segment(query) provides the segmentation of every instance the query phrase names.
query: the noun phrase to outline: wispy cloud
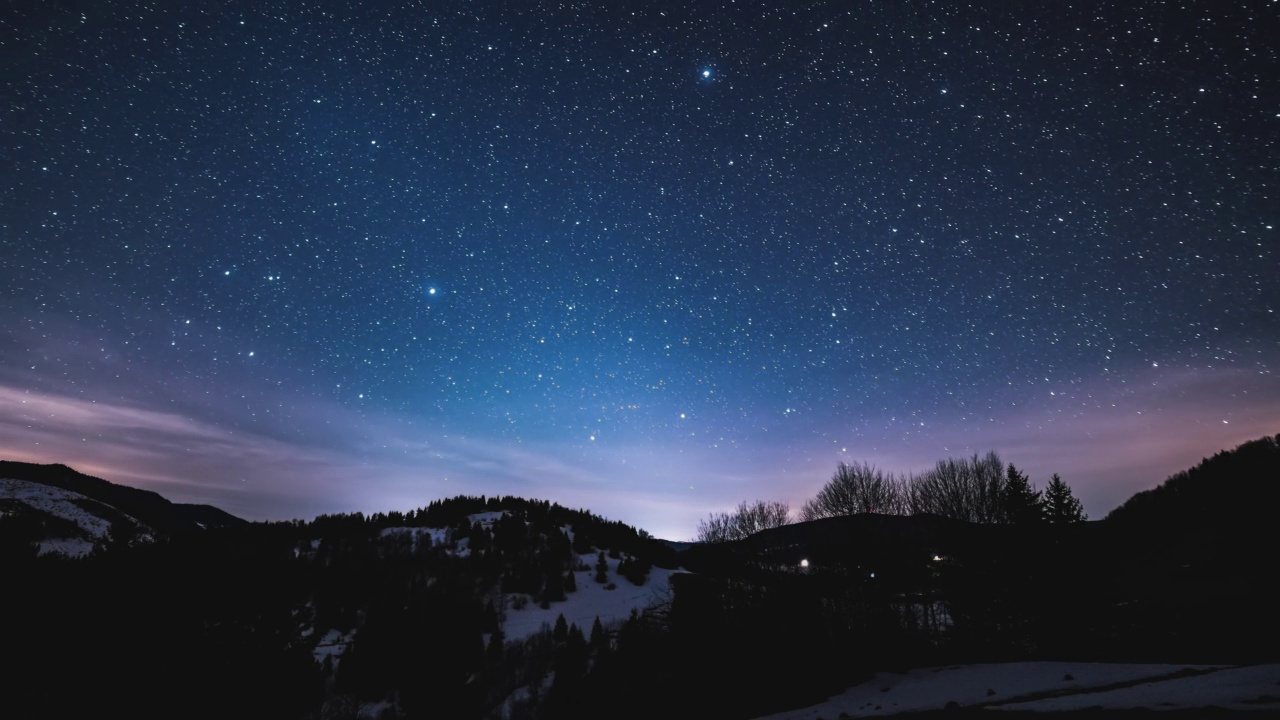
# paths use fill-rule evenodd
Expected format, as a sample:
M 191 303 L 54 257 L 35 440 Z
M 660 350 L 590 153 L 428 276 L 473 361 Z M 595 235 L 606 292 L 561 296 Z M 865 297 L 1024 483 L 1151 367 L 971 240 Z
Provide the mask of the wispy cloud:
M 300 509 L 319 506 L 307 500 L 307 484 L 326 484 L 334 468 L 353 465 L 350 459 L 326 449 L 288 443 L 254 434 L 240 432 L 178 414 L 125 403 L 97 402 L 0 386 L 0 454 L 8 458 L 36 462 L 62 462 L 109 479 L 155 490 L 177 501 L 209 502 L 253 518 L 276 516 L 296 500 Z
M 154 490 L 177 502 L 210 503 L 249 519 L 285 519 L 331 512 L 405 510 L 456 494 L 513 494 L 550 499 L 635 524 L 655 532 L 687 536 L 702 506 L 659 485 L 664 472 L 634 459 L 645 455 L 644 449 L 617 450 L 583 459 L 580 449 L 567 446 L 523 446 L 505 441 L 436 434 L 424 436 L 388 417 L 369 419 L 338 407 L 328 407 L 326 421 L 349 428 L 356 440 L 332 447 L 306 441 L 290 442 L 256 433 L 233 430 L 184 415 L 123 403 L 106 403 L 0 386 L 0 457 L 31 462 L 60 462 L 109 480 Z
M 1280 382 L 1273 376 L 1224 371 L 1219 373 L 1155 374 L 1117 389 L 1104 387 L 1089 390 L 1090 404 L 1031 407 L 971 426 L 950 423 L 908 435 L 870 434 L 846 448 L 835 448 L 829 439 L 779 438 L 745 447 L 674 446 L 639 440 L 592 443 L 534 443 L 422 430 L 400 417 L 359 412 L 335 403 L 308 401 L 291 432 L 247 430 L 142 403 L 97 401 L 0 385 L 0 457 L 37 462 L 61 462 L 107 479 L 155 490 L 176 501 L 213 504 L 249 519 L 285 519 L 334 512 L 410 509 L 455 494 L 522 495 L 587 509 L 673 539 L 690 538 L 699 518 L 743 500 L 778 499 L 797 507 L 826 483 L 839 460 L 869 461 L 894 472 L 920 471 L 942 458 L 996 450 L 1043 485 L 1052 473 L 1060 473 L 1078 493 L 1092 517 L 1100 517 L 1136 491 L 1150 487 L 1205 456 L 1280 429 Z
M 1230 369 L 1181 373 L 1154 370 L 1132 378 L 1122 385 L 1099 382 L 1075 392 L 1076 399 L 1033 405 L 972 424 L 949 422 L 905 436 L 873 435 L 851 445 L 847 454 L 816 444 L 812 453 L 826 459 L 825 476 L 809 480 L 808 497 L 826 481 L 839 460 L 868 461 L 893 472 L 908 473 L 926 469 L 939 459 L 995 451 L 1030 474 L 1033 481 L 1042 487 L 1053 473 L 1059 473 L 1080 497 L 1091 517 L 1100 518 L 1136 492 L 1153 487 L 1174 473 L 1194 465 L 1206 456 L 1262 436 L 1280 432 L 1280 377 Z

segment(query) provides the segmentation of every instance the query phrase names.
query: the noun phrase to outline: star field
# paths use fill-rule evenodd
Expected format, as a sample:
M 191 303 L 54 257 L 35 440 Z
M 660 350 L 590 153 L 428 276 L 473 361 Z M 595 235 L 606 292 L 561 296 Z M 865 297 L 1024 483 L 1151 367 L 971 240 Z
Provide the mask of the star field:
M 697 517 L 747 498 L 805 500 L 845 458 L 908 472 L 945 457 L 995 449 L 1042 483 L 1059 471 L 1096 516 L 1204 455 L 1280 428 L 1279 218 L 1280 67 L 1275 3 L 1063 3 L 1015 9 L 1000 3 L 360 3 L 24 3 L 2 16 L 0 239 L 0 456 L 70 465 L 254 518 L 413 507 L 455 492 L 534 495 L 589 508 L 672 537 L 690 536 Z

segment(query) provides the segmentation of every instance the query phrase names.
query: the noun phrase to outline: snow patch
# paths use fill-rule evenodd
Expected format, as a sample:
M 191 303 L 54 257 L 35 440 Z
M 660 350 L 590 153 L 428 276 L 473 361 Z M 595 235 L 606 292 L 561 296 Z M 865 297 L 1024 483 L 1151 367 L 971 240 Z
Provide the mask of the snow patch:
M 609 582 L 617 586 L 611 591 L 594 580 L 594 567 L 598 556 L 591 554 L 578 555 L 581 563 L 586 564 L 592 570 L 574 571 L 577 592 L 567 592 L 565 601 L 551 603 L 547 610 L 531 602 L 521 609 L 507 608 L 503 631 L 507 641 L 524 639 L 555 623 L 557 616 L 563 614 L 568 623 L 578 625 L 585 633 L 589 632 L 596 617 L 606 624 L 612 621 L 626 619 L 634 608 L 639 611 L 668 601 L 670 577 L 682 571 L 652 567 L 644 586 L 636 586 L 616 572 L 620 559 L 606 558 L 609 565 Z
M 1067 696 L 1025 703 L 992 705 L 991 709 L 1060 709 L 1037 704 L 1076 700 L 1084 704 L 1071 705 L 1070 709 L 1100 706 L 1099 698 L 1118 691 L 1094 692 L 1118 684 L 1147 682 L 1126 690 L 1164 685 L 1158 681 L 1180 671 L 1220 671 L 1224 666 L 1204 665 L 1189 666 L 1179 665 L 1061 662 L 1021 662 L 916 669 L 904 674 L 880 673 L 873 679 L 812 707 L 767 716 L 768 720 L 813 720 L 836 717 L 843 713 L 853 717 L 886 716 L 907 712 L 939 710 L 953 702 L 963 706 L 991 704 L 1049 692 L 1070 692 Z M 1174 684 L 1158 689 L 1153 695 L 1170 696 Z M 1146 705 L 1117 705 L 1113 707 L 1158 707 L 1156 702 Z M 1270 666 L 1272 683 L 1277 679 L 1275 666 Z M 1183 680 L 1206 679 L 1218 674 L 1208 675 Z M 1201 701 L 1189 707 L 1203 707 L 1209 703 Z
M 39 541 L 38 555 L 43 555 L 56 553 L 75 558 L 84 557 L 91 553 L 96 546 L 94 542 L 81 538 L 53 538 Z
M 500 511 L 487 511 L 485 512 L 468 515 L 469 522 L 473 525 L 478 522 L 486 529 L 492 529 L 493 524 L 499 519 L 507 513 Z
M 1059 711 L 1080 710 L 1089 708 L 1170 710 L 1215 707 L 1233 710 L 1280 710 L 1280 664 L 1219 669 L 1203 674 L 1155 681 L 1097 692 L 1084 693 L 1003 705 L 992 708 L 1000 710 Z
M 349 648 L 354 639 L 355 631 L 344 634 L 335 629 L 330 629 L 320 639 L 313 650 L 313 655 L 317 663 L 323 663 L 327 657 L 331 659 L 332 667 L 336 670 L 342 657 Z
M 390 527 L 382 529 L 379 536 L 383 538 L 398 535 L 410 534 L 415 543 L 421 542 L 423 538 L 428 538 L 432 546 L 448 543 L 450 533 L 449 529 L 439 528 L 411 527 Z
M 29 481 L 13 479 L 0 479 L 0 497 L 15 500 L 35 509 L 74 523 L 83 533 L 83 537 L 67 538 L 51 538 L 40 542 L 40 553 L 59 552 L 72 557 L 82 557 L 91 552 L 95 544 L 105 539 L 111 527 L 111 523 L 87 510 L 77 503 L 97 503 L 90 498 L 79 493 Z M 135 518 L 124 515 L 141 527 Z M 142 539 L 150 536 L 144 533 Z

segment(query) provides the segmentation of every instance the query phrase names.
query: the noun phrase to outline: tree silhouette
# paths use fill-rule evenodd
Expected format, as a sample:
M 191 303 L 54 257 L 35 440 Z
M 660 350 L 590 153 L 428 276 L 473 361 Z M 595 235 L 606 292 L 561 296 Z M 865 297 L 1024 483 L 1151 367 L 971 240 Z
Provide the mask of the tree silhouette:
M 853 465 L 841 462 L 829 482 L 801 509 L 801 520 L 808 521 L 828 517 L 844 516 L 864 513 L 899 514 L 905 509 L 905 496 L 902 483 L 892 475 L 887 475 L 869 464 Z
M 568 631 L 568 624 L 563 614 L 562 613 L 558 615 L 554 625 L 553 634 L 554 639 L 557 643 L 561 643 L 566 640 Z
M 911 479 L 909 483 L 910 507 L 913 514 L 929 513 L 976 523 L 990 523 L 998 521 L 1002 514 L 1002 499 L 1006 478 L 1005 465 L 994 451 L 984 456 L 975 455 L 970 458 L 940 460 L 933 469 Z
M 1044 514 L 1049 523 L 1061 525 L 1082 522 L 1087 519 L 1080 502 L 1073 494 L 1069 486 L 1062 480 L 1058 474 L 1054 474 L 1044 493 Z
M 1007 468 L 1006 479 L 1002 501 L 1004 522 L 1021 525 L 1039 523 L 1044 519 L 1042 493 L 1033 489 L 1026 474 L 1018 471 L 1011 462 Z
M 604 551 L 600 551 L 597 560 L 596 567 L 595 582 L 603 584 L 608 582 L 608 563 Z
M 697 542 L 726 542 L 744 539 L 762 530 L 782 526 L 791 523 L 789 506 L 783 502 L 758 500 L 752 503 L 745 501 L 739 504 L 735 511 L 727 513 L 714 513 L 699 523 L 697 531 Z
M 601 651 L 607 649 L 608 643 L 608 637 L 598 616 L 596 616 L 592 625 L 589 642 L 590 647 L 597 651 Z

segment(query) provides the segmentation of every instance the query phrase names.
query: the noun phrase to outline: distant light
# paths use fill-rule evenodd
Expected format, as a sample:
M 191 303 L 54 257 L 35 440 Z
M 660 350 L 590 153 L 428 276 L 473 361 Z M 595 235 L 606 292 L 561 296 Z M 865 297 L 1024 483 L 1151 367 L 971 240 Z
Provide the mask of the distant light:
M 810 565 L 808 560 L 806 559 L 802 559 L 799 564 L 801 568 L 803 568 L 807 569 Z

